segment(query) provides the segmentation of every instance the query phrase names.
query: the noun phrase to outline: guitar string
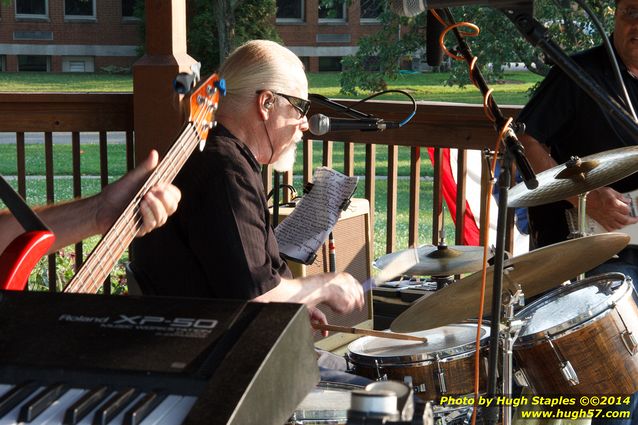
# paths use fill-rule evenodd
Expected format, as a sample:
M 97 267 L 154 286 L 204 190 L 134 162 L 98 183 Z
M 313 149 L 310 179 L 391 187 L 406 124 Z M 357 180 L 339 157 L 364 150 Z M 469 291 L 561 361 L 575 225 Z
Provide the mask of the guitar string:
M 100 268 L 104 274 L 103 258 L 106 257 L 114 265 L 123 250 L 116 258 L 111 251 L 114 243 L 110 240 L 109 235 L 115 235 L 119 232 L 127 230 L 127 234 L 131 234 L 130 238 L 125 235 L 125 239 L 132 240 L 139 229 L 142 219 L 137 210 L 144 194 L 160 180 L 171 181 L 166 178 L 171 175 L 164 175 L 168 170 L 176 175 L 178 171 L 188 158 L 195 147 L 189 148 L 191 143 L 183 144 L 183 138 L 193 142 L 202 140 L 194 124 L 199 122 L 215 108 L 210 100 L 206 99 L 204 107 L 200 107 L 193 120 L 186 125 L 184 130 L 165 157 L 170 157 L 177 150 L 176 161 L 162 161 L 149 178 L 134 197 L 132 202 L 122 213 L 121 217 L 107 233 L 104 238 L 104 243 L 99 243 L 90 256 L 95 256 Z M 82 293 L 96 285 L 102 284 L 93 276 L 92 268 L 86 264 L 92 259 L 88 258 L 84 266 L 72 280 L 64 291 L 69 292 L 76 286 L 73 281 L 77 279 L 82 279 L 78 289 Z M 125 249 L 121 240 L 116 240 L 120 247 Z M 134 234 L 131 230 L 136 230 Z M 107 269 L 112 270 L 112 266 Z

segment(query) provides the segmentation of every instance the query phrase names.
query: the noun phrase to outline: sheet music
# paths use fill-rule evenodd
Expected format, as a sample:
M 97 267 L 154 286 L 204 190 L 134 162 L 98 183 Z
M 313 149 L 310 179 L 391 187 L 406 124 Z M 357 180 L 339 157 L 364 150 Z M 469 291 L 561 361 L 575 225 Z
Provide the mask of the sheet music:
M 279 245 L 280 252 L 287 257 L 305 263 L 310 262 L 319 248 L 327 239 L 329 234 L 337 223 L 343 203 L 350 198 L 354 192 L 358 181 L 358 177 L 349 177 L 327 167 L 318 167 L 313 176 L 313 186 L 309 193 L 304 195 L 291 214 L 275 228 L 275 235 Z

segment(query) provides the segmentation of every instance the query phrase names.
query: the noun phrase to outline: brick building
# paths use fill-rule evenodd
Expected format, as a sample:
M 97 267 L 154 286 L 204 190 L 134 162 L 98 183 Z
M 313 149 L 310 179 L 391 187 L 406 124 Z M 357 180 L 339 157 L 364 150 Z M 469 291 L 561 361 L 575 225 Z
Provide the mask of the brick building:
M 141 43 L 140 30 L 140 20 L 133 16 L 133 0 L 14 0 L 10 2 L 0 2 L 0 70 L 7 71 L 93 72 L 107 66 L 130 67 L 137 57 L 138 47 Z
M 10 2 L 0 2 L 0 71 L 89 72 L 99 71 L 106 67 L 130 68 L 138 56 L 138 49 L 141 44 L 140 20 L 134 17 L 133 10 L 134 0 L 14 0 Z M 372 33 L 380 28 L 378 18 L 383 0 L 353 0 L 348 7 L 344 1 L 335 1 L 333 7 L 319 7 L 319 0 L 277 0 L 277 12 L 276 27 L 284 43 L 304 61 L 310 72 L 340 70 L 340 58 L 355 53 L 360 36 Z
M 351 55 L 356 52 L 359 39 L 363 36 L 371 34 L 381 29 L 378 17 L 382 10 L 382 0 L 351 0 L 349 7 L 344 2 L 334 1 L 336 5 L 330 8 L 319 7 L 319 0 L 277 0 L 277 15 L 276 24 L 277 30 L 285 45 L 298 55 L 306 65 L 306 69 L 311 72 L 340 70 L 340 61 L 343 56 Z

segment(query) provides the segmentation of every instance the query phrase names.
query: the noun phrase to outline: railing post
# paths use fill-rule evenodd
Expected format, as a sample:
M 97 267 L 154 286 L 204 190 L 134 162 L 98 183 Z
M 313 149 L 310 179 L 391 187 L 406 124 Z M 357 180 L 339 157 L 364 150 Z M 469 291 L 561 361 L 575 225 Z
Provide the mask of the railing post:
M 159 1 L 145 0 L 146 24 L 146 54 L 133 65 L 135 150 L 136 162 L 145 158 L 151 148 L 156 148 L 163 155 L 180 133 L 185 118 L 186 102 L 181 102 L 183 95 L 178 95 L 173 88 L 173 81 L 178 72 L 190 72 L 190 66 L 197 62 L 186 53 L 186 11 L 185 0 L 169 0 Z

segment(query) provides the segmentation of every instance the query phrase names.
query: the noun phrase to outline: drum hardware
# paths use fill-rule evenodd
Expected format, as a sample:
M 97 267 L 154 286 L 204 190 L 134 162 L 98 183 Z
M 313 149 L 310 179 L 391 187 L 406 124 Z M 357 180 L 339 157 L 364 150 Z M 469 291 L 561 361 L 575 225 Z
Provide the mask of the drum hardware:
M 381 367 L 379 364 L 378 358 L 374 360 L 375 366 L 375 368 L 377 376 L 376 380 L 379 381 L 387 381 L 388 379 L 387 374 L 385 374 L 381 375 Z
M 362 390 L 356 390 L 352 392 L 351 406 L 348 412 L 348 425 L 434 425 L 434 418 L 432 406 L 414 397 L 412 389 L 409 385 L 396 381 L 386 381 L 371 383 Z
M 502 295 L 503 305 L 502 311 L 503 311 L 502 329 L 499 336 L 501 340 L 503 377 L 502 382 L 502 393 L 508 395 L 512 395 L 513 365 L 513 347 L 523 325 L 523 321 L 515 318 L 515 306 L 524 306 L 524 293 L 518 284 L 517 289 L 512 293 L 507 292 Z M 503 407 L 503 412 L 502 419 L 503 425 L 510 425 L 512 421 L 512 406 L 506 402 Z M 494 371 L 497 380 L 500 379 L 498 366 Z
M 623 342 L 630 355 L 635 355 L 638 351 L 638 342 L 632 331 L 628 327 L 621 313 L 617 308 L 616 303 L 612 303 L 611 309 L 612 307 L 616 312 L 625 330 L 620 335 Z
M 549 334 L 546 338 L 547 343 L 554 353 L 558 362 L 560 372 L 570 385 L 574 386 L 580 383 L 578 376 L 572 365 L 570 361 L 566 360 L 557 348 L 553 342 Z
M 438 384 L 438 388 L 440 393 L 443 394 L 447 394 L 447 386 L 445 380 L 445 370 L 441 368 L 441 364 L 440 357 L 438 354 L 436 357 L 436 362 L 438 373 L 437 371 Z
M 520 368 L 516 370 L 515 370 L 513 375 L 514 381 L 518 385 L 522 387 L 528 387 L 530 386 L 529 381 L 525 372 L 524 369 Z

